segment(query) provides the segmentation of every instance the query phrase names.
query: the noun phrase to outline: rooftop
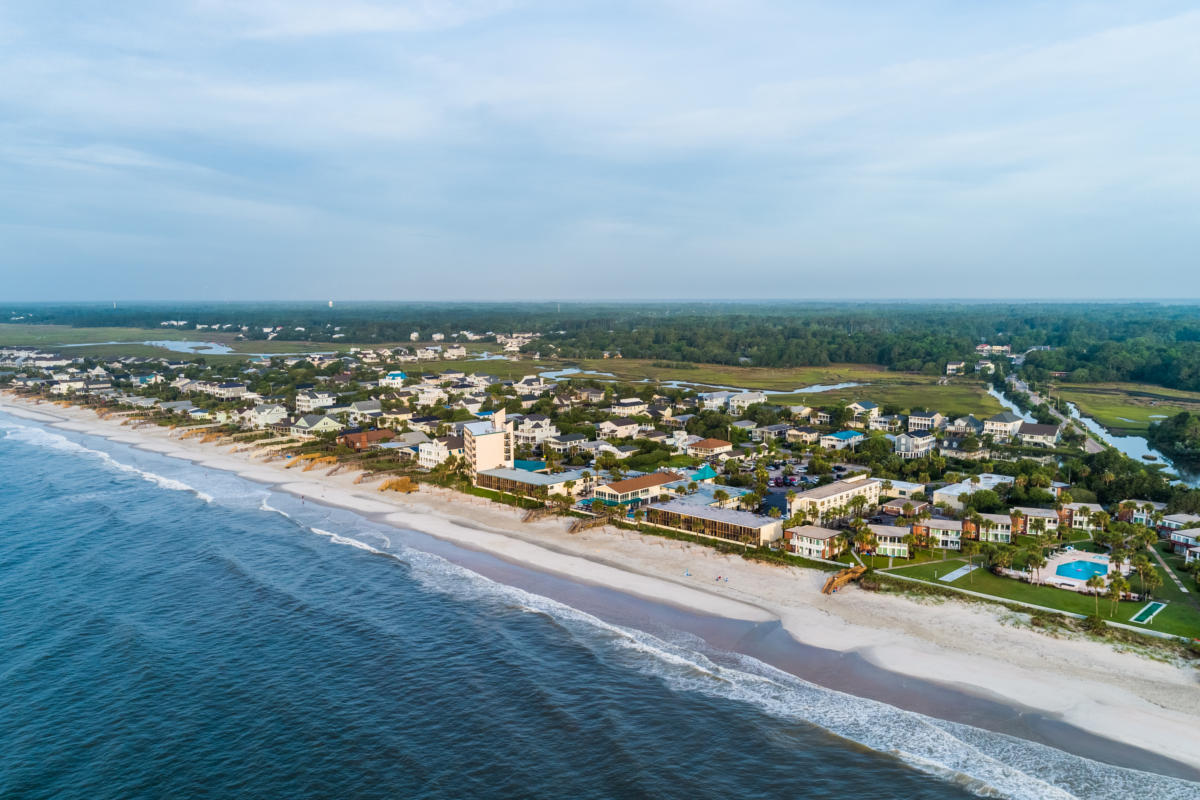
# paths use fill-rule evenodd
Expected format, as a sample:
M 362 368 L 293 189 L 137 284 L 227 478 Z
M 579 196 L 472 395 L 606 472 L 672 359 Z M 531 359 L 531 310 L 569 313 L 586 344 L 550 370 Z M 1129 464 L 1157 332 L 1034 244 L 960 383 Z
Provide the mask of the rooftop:
M 551 475 L 512 468 L 498 468 L 482 471 L 478 474 L 506 480 L 537 486 L 556 486 L 571 480 L 582 481 L 582 472 L 576 471 L 563 472 Z
M 676 500 L 653 505 L 649 508 L 704 519 L 752 528 L 767 528 L 779 521 L 748 512 L 693 504 Z

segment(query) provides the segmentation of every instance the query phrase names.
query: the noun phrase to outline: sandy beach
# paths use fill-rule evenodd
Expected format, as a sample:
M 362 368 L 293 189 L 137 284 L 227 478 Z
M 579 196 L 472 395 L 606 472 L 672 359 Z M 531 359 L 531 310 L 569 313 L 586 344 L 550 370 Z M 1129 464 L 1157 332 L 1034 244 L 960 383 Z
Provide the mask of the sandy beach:
M 325 468 L 304 472 L 220 445 L 172 437 L 166 428 L 149 426 L 134 430 L 117 420 L 102 420 L 89 410 L 32 403 L 4 393 L 0 406 L 6 412 L 134 445 L 241 475 L 317 501 L 350 509 L 526 566 L 702 614 L 748 621 L 778 620 L 796 641 L 817 647 L 855 653 L 882 669 L 944 685 L 1000 702 L 1034 708 L 1093 734 L 1160 754 L 1200 769 L 1200 675 L 1195 668 L 1119 651 L 1110 645 L 1081 638 L 1054 638 L 1022 626 L 1021 616 L 1000 608 L 967 603 L 924 601 L 849 588 L 827 598 L 818 592 L 825 573 L 748 561 L 700 546 L 606 527 L 570 536 L 561 517 L 523 524 L 519 512 L 475 497 L 427 486 L 411 496 L 377 492 L 374 479 L 356 486 L 354 471 L 327 477 Z

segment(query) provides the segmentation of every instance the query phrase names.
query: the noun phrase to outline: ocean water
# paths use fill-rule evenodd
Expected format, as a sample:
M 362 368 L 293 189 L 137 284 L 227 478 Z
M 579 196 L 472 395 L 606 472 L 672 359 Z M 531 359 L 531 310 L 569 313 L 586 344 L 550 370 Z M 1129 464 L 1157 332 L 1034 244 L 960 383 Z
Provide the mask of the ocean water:
M 735 653 L 717 653 L 688 635 L 639 631 L 481 576 L 419 546 L 424 537 L 309 503 L 226 473 L 99 439 L 0 414 L 0 798 L 492 798 L 722 798 L 1197 797 L 1200 785 L 1092 762 L 1047 747 L 832 692 Z

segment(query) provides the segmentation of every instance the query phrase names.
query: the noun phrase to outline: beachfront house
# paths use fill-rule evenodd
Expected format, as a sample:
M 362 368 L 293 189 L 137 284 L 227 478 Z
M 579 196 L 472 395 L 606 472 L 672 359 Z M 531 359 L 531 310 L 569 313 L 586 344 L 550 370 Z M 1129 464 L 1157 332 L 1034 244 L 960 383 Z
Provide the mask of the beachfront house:
M 784 535 L 789 550 L 793 553 L 807 558 L 820 559 L 834 559 L 843 551 L 843 540 L 839 535 L 839 531 L 812 525 L 805 525 L 785 529 Z
M 581 497 L 592 489 L 593 477 L 585 477 L 583 471 L 570 471 L 548 474 L 507 467 L 500 467 L 479 471 L 476 477 L 476 485 L 485 489 L 525 496 L 532 496 L 544 492 L 548 495 L 559 494 L 574 498 Z
M 418 445 L 418 464 L 425 469 L 433 469 L 453 457 L 460 458 L 464 455 L 464 436 L 441 436 L 427 442 L 423 442 Z
M 930 547 L 946 550 L 961 550 L 962 528 L 962 523 L 956 520 L 940 519 L 935 518 L 917 522 L 912 526 L 912 532 L 919 541 L 927 542 Z
M 908 558 L 910 554 L 907 539 L 911 534 L 909 527 L 878 524 L 869 524 L 868 528 L 875 537 L 874 554 L 896 558 Z

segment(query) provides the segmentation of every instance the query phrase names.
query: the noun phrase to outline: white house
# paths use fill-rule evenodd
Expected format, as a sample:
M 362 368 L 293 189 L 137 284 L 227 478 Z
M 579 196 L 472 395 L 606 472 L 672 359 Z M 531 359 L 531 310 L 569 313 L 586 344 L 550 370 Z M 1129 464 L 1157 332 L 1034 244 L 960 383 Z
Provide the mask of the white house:
M 935 437 L 926 430 L 912 433 L 903 433 L 896 436 L 894 440 L 894 450 L 896 455 L 904 459 L 914 459 L 926 456 L 933 452 L 936 442 Z
M 1024 421 L 1021 417 L 1010 411 L 1005 411 L 992 416 L 984 421 L 984 435 L 991 435 L 998 440 L 1006 441 L 1016 436 Z

